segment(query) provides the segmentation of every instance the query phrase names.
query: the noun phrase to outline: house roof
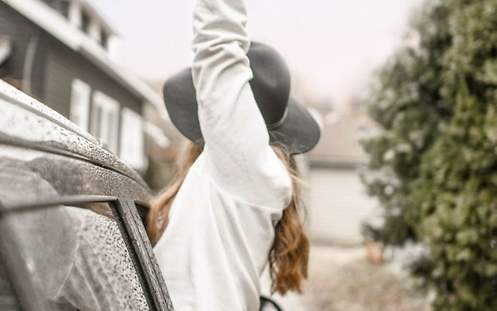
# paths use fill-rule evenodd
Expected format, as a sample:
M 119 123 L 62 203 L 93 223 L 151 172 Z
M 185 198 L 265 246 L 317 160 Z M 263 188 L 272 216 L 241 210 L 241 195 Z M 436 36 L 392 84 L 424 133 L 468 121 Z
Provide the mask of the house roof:
M 70 48 L 81 54 L 98 66 L 102 70 L 111 76 L 145 102 L 153 105 L 159 112 L 164 120 L 168 120 L 168 116 L 165 110 L 161 96 L 137 77 L 123 68 L 114 63 L 108 56 L 104 49 L 88 36 L 80 30 L 72 26 L 69 21 L 48 6 L 44 3 L 38 0 L 0 0 L 8 5 Z M 85 0 L 83 0 L 85 7 L 89 8 L 92 6 Z M 98 12 L 92 8 L 96 14 Z M 102 20 L 102 16 L 98 15 Z

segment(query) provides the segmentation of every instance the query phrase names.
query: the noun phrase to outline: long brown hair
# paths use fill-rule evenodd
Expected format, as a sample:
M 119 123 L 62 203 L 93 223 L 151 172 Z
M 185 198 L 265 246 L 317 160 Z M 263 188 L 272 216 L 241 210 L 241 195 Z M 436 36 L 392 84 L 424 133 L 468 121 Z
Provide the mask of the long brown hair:
M 280 159 L 285 165 L 292 179 L 293 191 L 291 200 L 288 206 L 283 212 L 282 217 L 275 227 L 275 238 L 268 257 L 273 292 L 284 294 L 290 291 L 302 292 L 302 283 L 307 277 L 309 250 L 309 242 L 302 223 L 302 214 L 301 185 L 295 160 L 282 148 L 278 146 L 272 147 Z M 173 201 L 181 186 L 190 168 L 202 151 L 202 146 L 187 142 L 177 158 L 175 176 L 164 192 L 153 201 L 148 215 L 147 228 L 148 234 L 153 244 L 159 240 L 168 224 L 168 213 Z

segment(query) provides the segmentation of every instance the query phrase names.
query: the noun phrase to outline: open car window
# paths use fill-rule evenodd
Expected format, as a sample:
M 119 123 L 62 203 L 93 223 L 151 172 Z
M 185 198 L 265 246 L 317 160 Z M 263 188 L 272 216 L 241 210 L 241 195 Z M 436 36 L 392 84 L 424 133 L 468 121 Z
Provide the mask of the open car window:
M 2 256 L 6 261 L 9 271 L 15 271 L 15 278 L 22 276 L 22 287 L 26 288 L 29 282 L 30 290 L 27 297 L 20 297 L 22 302 L 35 299 L 38 310 L 41 305 L 47 310 L 150 310 L 139 271 L 136 270 L 137 264 L 133 261 L 132 252 L 126 243 L 121 229 L 108 203 L 88 203 L 78 206 L 55 205 L 11 214 L 1 220 L 2 248 Z
M 15 284 L 16 288 L 21 287 L 20 297 L 22 302 L 36 301 L 36 309 L 40 311 L 40 306 L 44 306 L 43 310 L 150 310 L 150 304 L 143 288 L 144 280 L 137 269 L 139 265 L 134 258 L 132 249 L 126 242 L 122 229 L 109 203 L 88 203 L 78 206 L 57 205 L 11 214 L 1 220 L 2 249 L 1 254 L 5 260 L 8 270 L 15 272 L 11 279 L 21 280 L 22 284 Z M 21 289 L 31 288 L 27 292 Z M 28 294 L 22 298 L 22 292 Z
M 20 305 L 15 294 L 11 284 L 9 280 L 6 276 L 6 269 L 3 261 L 0 259 L 0 310 L 5 311 L 20 311 Z
M 128 200 L 122 201 L 112 197 L 86 196 L 59 196 L 50 183 L 28 170 L 17 169 L 9 173 L 9 168 L 2 171 L 0 179 L 0 261 L 3 267 L 0 271 L 0 286 L 0 305 L 2 301 L 13 310 L 173 310 L 167 291 L 155 261 L 139 215 L 133 201 Z M 39 201 L 40 193 L 43 193 L 44 201 Z

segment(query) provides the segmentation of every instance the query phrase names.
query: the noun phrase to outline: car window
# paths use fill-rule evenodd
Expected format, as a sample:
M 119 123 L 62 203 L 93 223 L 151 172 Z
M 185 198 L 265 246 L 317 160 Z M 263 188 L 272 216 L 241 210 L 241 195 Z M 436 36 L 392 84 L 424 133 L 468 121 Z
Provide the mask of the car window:
M 14 293 L 12 286 L 10 282 L 6 276 L 6 270 L 4 264 L 2 260 L 0 260 L 0 310 L 5 311 L 20 311 L 20 305 Z
M 24 309 L 31 310 L 149 310 L 150 303 L 147 299 L 143 285 L 142 274 L 137 271 L 138 264 L 121 224 L 116 218 L 116 212 L 109 203 L 95 203 L 81 204 L 77 206 L 65 205 L 44 206 L 18 212 L 10 212 L 0 221 L 0 232 L 3 238 L 0 252 L 5 261 L 15 287 L 21 287 L 19 294 Z
M 146 190 L 127 176 L 87 162 L 51 154 L 8 146 L 0 148 L 0 264 L 5 268 L 0 270 L 0 310 L 75 310 L 94 310 L 91 298 L 105 304 L 102 310 L 147 310 L 172 311 L 173 307 L 143 224 L 148 210 Z M 77 267 L 89 267 L 85 271 Z M 118 288 L 112 284 L 124 284 Z M 86 282 L 78 285 L 77 280 Z M 81 279 L 75 277 L 81 272 Z

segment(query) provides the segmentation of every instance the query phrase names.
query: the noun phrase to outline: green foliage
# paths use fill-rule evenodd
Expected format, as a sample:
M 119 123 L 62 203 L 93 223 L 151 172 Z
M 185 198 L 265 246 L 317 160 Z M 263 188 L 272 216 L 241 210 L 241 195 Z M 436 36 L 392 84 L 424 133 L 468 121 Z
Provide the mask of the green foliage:
M 385 211 L 385 224 L 380 228 L 369 228 L 371 235 L 391 245 L 400 245 L 410 239 L 428 245 L 429 254 L 413 266 L 413 273 L 420 278 L 425 286 L 435 292 L 434 308 L 438 311 L 476 311 L 497 310 L 497 1 L 444 0 L 431 3 L 414 28 L 421 38 L 420 48 L 406 48 L 400 52 L 392 63 L 386 66 L 380 77 L 380 87 L 373 91 L 371 114 L 383 130 L 380 135 L 365 142 L 365 147 L 371 156 L 370 166 L 371 172 L 364 179 L 371 193 L 379 199 Z
M 448 11 L 445 5 L 437 3 L 425 11 L 414 21 L 413 28 L 409 35 L 409 40 L 418 40 L 419 44 L 415 46 L 407 45 L 397 53 L 379 74 L 379 83 L 373 87 L 368 103 L 370 108 L 370 115 L 383 130 L 381 134 L 364 142 L 364 148 L 370 155 L 369 169 L 372 173 L 363 176 L 370 194 L 376 197 L 384 208 L 384 225 L 380 228 L 369 226 L 365 229 L 373 239 L 380 240 L 389 245 L 400 245 L 409 240 L 417 240 L 416 233 L 406 221 L 406 211 L 410 209 L 407 199 L 410 184 L 418 177 L 421 157 L 426 150 L 430 148 L 444 123 L 451 117 L 451 105 L 442 98 L 440 91 L 444 83 L 440 74 L 446 70 L 443 59 L 451 45 L 452 38 L 449 33 Z

